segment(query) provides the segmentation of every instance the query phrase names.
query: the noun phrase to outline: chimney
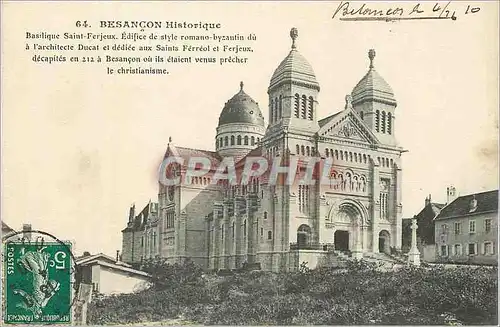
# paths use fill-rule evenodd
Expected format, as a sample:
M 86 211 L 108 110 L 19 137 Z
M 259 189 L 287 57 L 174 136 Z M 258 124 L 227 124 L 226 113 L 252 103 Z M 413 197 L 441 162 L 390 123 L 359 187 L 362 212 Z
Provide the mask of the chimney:
M 429 194 L 427 198 L 426 196 L 425 202 L 425 206 L 428 206 L 431 202 L 431 194 Z
M 457 195 L 456 188 L 454 186 L 450 186 L 448 187 L 447 188 L 447 204 L 449 204 L 454 201 L 457 197 Z
M 22 230 L 23 234 L 23 239 L 28 240 L 26 241 L 31 241 L 31 233 L 32 229 L 31 224 L 23 224 Z
M 116 262 L 119 262 L 120 260 L 120 250 L 116 250 Z

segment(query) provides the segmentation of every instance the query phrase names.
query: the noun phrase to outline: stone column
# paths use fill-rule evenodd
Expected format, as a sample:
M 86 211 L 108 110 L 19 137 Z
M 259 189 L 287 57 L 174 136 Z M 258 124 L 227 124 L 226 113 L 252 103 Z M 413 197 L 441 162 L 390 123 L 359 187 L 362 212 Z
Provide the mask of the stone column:
M 362 259 L 363 257 L 362 247 L 361 240 L 361 228 L 359 218 L 358 216 L 355 221 L 355 242 L 354 246 L 353 257 L 356 259 Z
M 378 253 L 378 236 L 379 230 L 378 223 L 380 211 L 379 209 L 380 205 L 379 199 L 380 189 L 380 182 L 379 167 L 377 162 L 372 157 L 372 166 L 373 166 L 371 183 L 372 187 L 371 202 L 371 211 L 372 217 L 371 221 L 372 225 L 372 250 L 374 253 Z
M 417 246 L 417 235 L 416 233 L 418 228 L 417 224 L 417 220 L 415 216 L 412 220 L 412 226 L 411 224 L 412 234 L 412 238 L 411 247 L 410 251 L 408 255 L 408 263 L 412 265 L 419 266 L 420 266 L 420 253 Z

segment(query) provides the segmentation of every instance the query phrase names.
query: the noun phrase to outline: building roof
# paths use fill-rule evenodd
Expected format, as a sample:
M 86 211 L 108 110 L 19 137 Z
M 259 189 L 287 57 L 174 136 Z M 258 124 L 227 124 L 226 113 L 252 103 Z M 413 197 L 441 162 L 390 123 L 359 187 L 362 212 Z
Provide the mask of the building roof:
M 149 202 L 138 215 L 134 217 L 135 212 L 135 205 L 131 208 L 132 220 L 128 222 L 128 224 L 126 228 L 122 230 L 122 232 L 131 231 L 140 231 L 145 229 L 146 225 L 153 225 L 157 223 L 159 218 L 158 217 L 158 203 Z
M 89 266 L 98 265 L 106 267 L 115 270 L 145 277 L 151 277 L 148 273 L 133 268 L 129 265 L 123 262 L 117 262 L 111 257 L 101 253 L 89 256 L 80 257 L 76 259 L 76 264 L 79 266 Z
M 7 233 L 14 232 L 14 229 L 13 229 L 9 226 L 3 221 L 2 222 L 2 233 L 3 235 Z
M 461 196 L 457 198 L 442 209 L 440 213 L 436 216 L 435 220 L 439 220 L 457 217 L 467 216 L 480 214 L 490 212 L 498 212 L 498 190 L 492 190 L 494 191 L 489 191 L 478 193 Z
M 197 157 L 209 158 L 211 164 L 211 168 L 215 170 L 218 166 L 222 159 L 220 155 L 217 152 L 213 151 L 183 147 L 178 146 L 174 146 L 174 145 L 170 143 L 165 154 L 165 158 L 170 155 L 182 158 L 183 159 L 182 166 L 185 169 L 188 165 L 190 158 Z
M 326 117 L 318 121 L 319 126 L 320 128 L 327 124 L 327 123 L 333 119 L 338 115 L 342 113 L 344 111 L 340 111 L 336 113 Z
M 264 118 L 257 102 L 244 92 L 243 87 L 243 82 L 240 82 L 240 91 L 233 96 L 230 100 L 226 102 L 219 118 L 219 126 L 227 124 L 237 123 L 250 124 L 264 126 Z
M 393 90 L 390 86 L 375 69 L 373 62 L 375 55 L 375 50 L 371 49 L 369 52 L 370 64 L 369 70 L 366 74 L 358 83 L 354 88 L 352 92 L 353 104 L 357 104 L 366 101 L 376 101 L 393 105 L 396 105 L 396 101 Z
M 269 88 L 273 88 L 285 82 L 295 81 L 296 82 L 319 91 L 320 88 L 312 67 L 309 63 L 298 51 L 295 45 L 295 41 L 298 36 L 298 32 L 296 28 L 292 28 L 290 32 L 290 36 L 292 39 L 292 49 L 279 65 L 272 75 Z

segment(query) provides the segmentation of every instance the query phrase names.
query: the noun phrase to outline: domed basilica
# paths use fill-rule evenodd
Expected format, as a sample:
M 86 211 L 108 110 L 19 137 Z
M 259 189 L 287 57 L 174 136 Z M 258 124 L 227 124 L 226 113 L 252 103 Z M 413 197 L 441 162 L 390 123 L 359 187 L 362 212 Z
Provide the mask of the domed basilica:
M 131 206 L 128 222 L 123 234 L 122 261 L 132 264 L 140 264 L 143 260 L 160 256 L 174 263 L 188 258 L 208 270 L 249 268 L 276 271 L 296 270 L 304 261 L 311 268 L 321 265 L 335 265 L 340 258 L 351 257 L 358 258 L 383 256 L 401 248 L 401 156 L 404 151 L 398 144 L 395 137 L 397 103 L 392 89 L 375 68 L 375 50 L 368 50 L 368 70 L 346 98 L 344 109 L 321 119 L 317 115 L 320 87 L 312 67 L 297 49 L 298 30 L 293 28 L 290 33 L 292 43 L 290 51 L 273 73 L 268 88 L 268 108 L 267 127 L 258 103 L 245 92 L 243 81 L 239 86 L 239 91 L 224 104 L 216 130 L 215 151 L 186 148 L 169 142 L 165 155 L 185 158 L 184 162 L 175 173 L 185 179 L 187 165 L 190 157 L 202 157 L 210 159 L 213 169 L 202 177 L 192 177 L 180 185 L 168 186 L 159 183 L 158 201 L 148 203 L 139 213 Z M 236 168 L 241 170 L 246 157 L 261 156 L 272 160 L 279 157 L 288 160 L 296 158 L 300 164 L 297 171 L 304 171 L 309 160 L 330 158 L 333 164 L 328 174 L 330 183 L 280 185 L 269 182 L 269 172 L 253 178 L 248 185 L 230 185 L 226 183 L 211 183 L 215 170 L 226 156 L 235 158 Z

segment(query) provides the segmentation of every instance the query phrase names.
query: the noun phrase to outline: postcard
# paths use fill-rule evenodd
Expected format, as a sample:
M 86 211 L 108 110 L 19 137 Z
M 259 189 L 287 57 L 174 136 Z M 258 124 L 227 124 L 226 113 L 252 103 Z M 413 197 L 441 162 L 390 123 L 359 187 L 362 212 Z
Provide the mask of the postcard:
M 74 1 L 40 2 L 2 1 L 1 116 L 2 324 L 119 325 L 496 325 L 498 289 L 498 159 L 499 57 L 498 2 L 494 1 L 316 1 L 78 2 Z

